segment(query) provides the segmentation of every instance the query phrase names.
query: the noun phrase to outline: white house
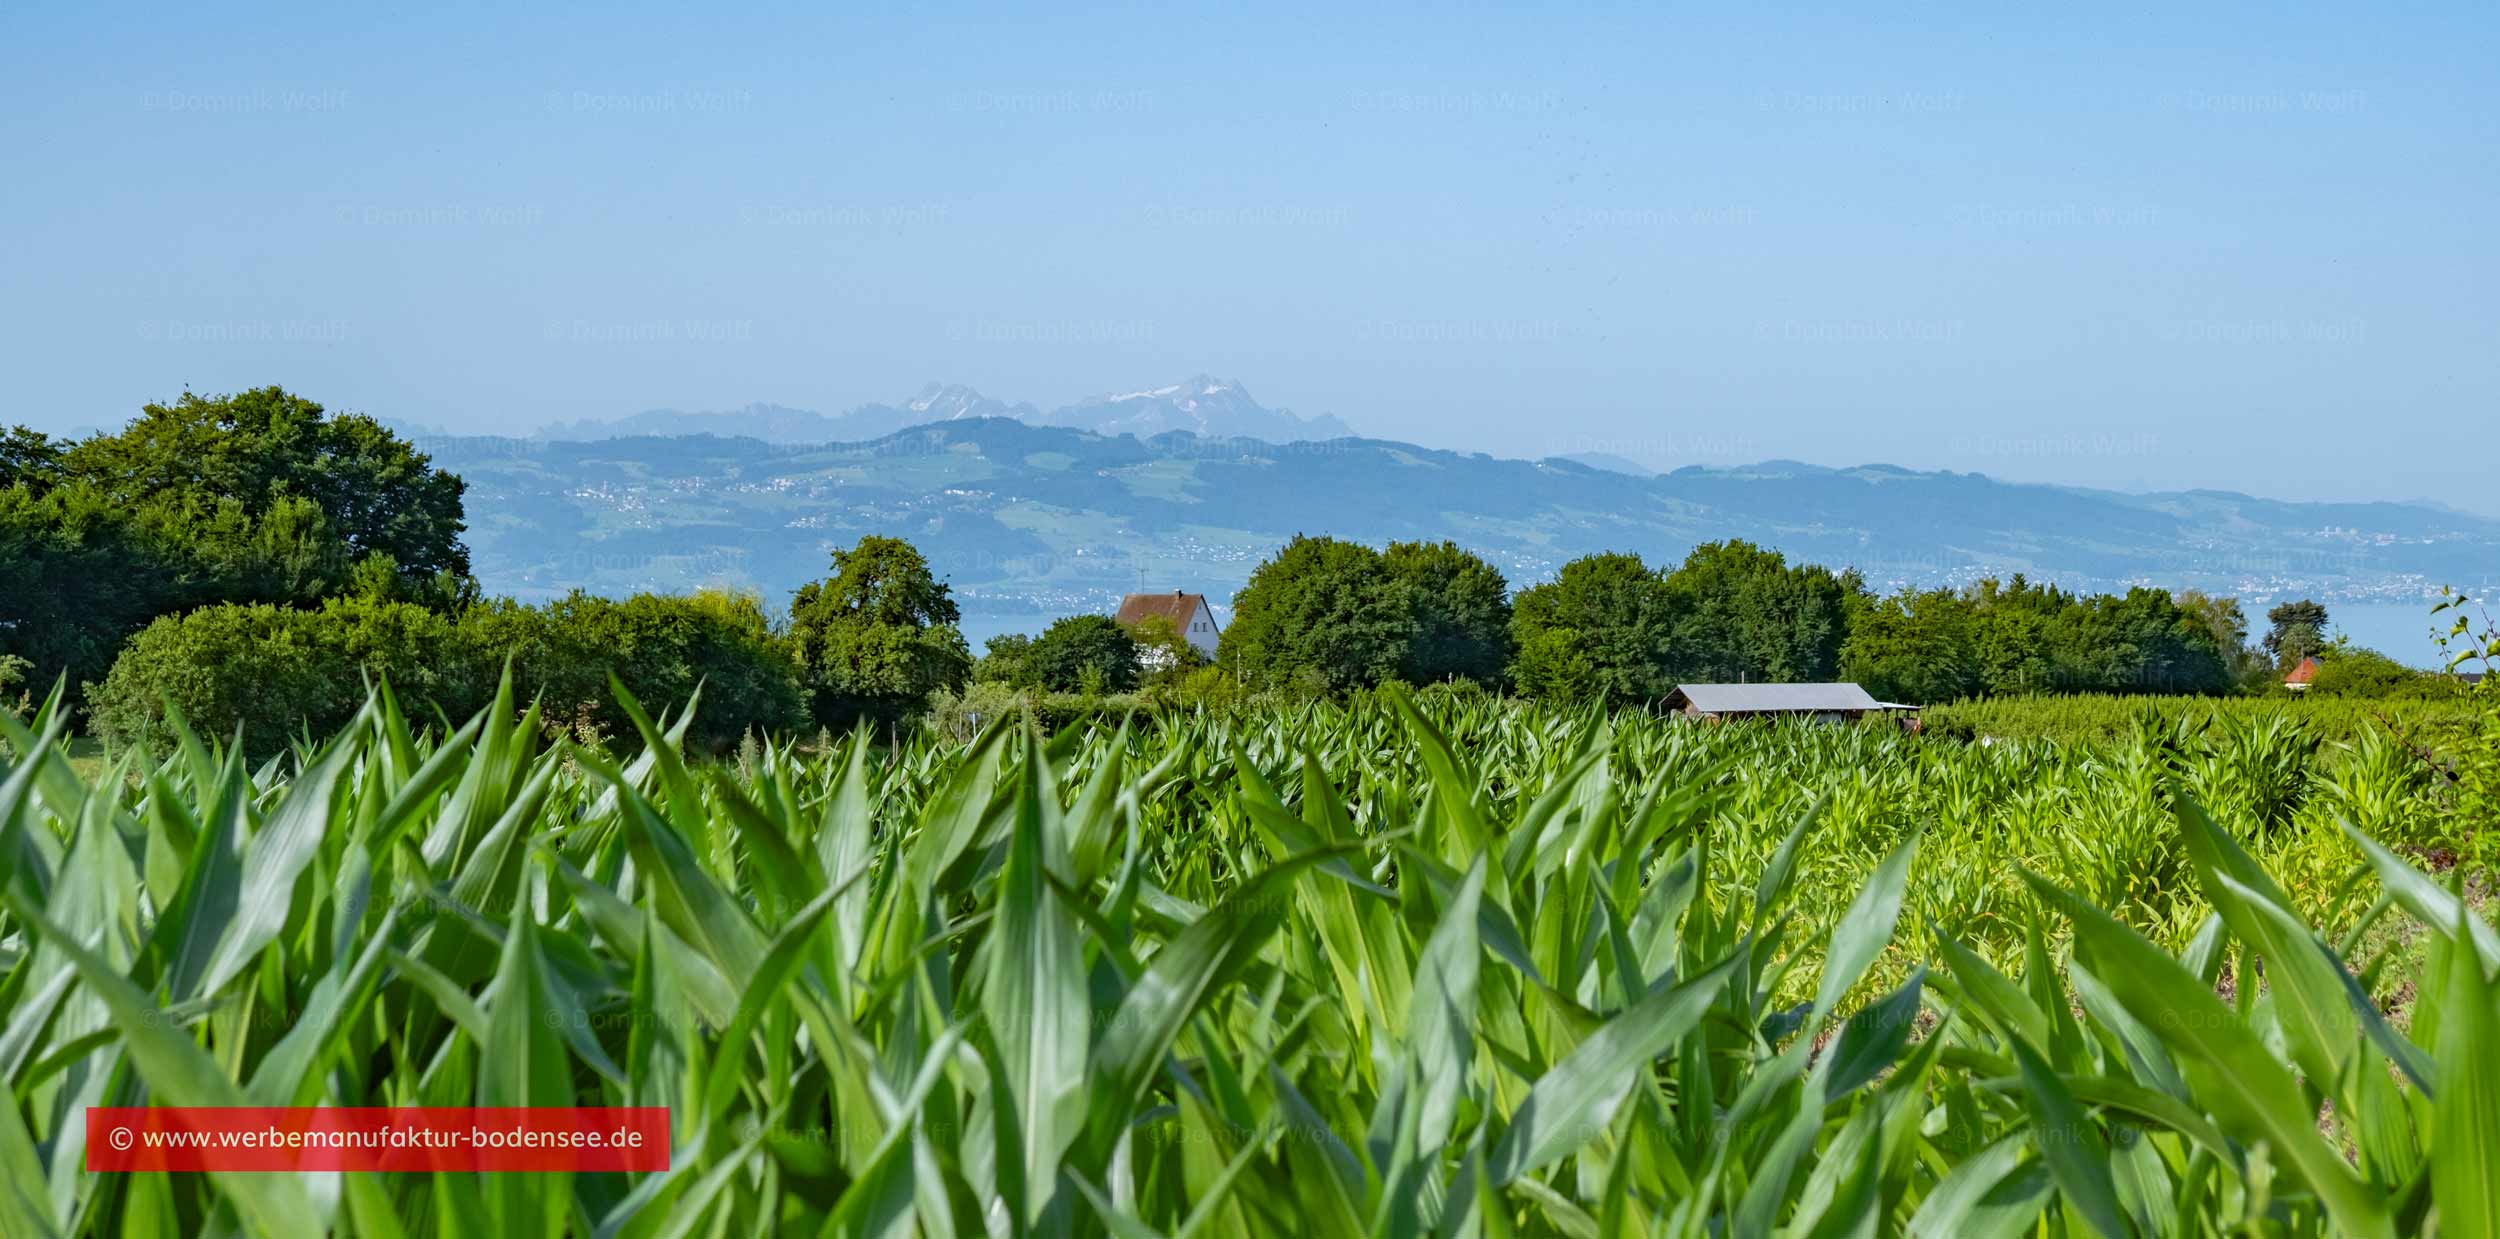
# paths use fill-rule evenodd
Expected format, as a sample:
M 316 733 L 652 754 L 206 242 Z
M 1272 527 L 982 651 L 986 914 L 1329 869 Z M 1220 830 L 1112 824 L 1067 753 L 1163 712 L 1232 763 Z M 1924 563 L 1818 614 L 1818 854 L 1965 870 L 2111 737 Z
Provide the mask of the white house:
M 1133 627 L 1147 619 L 1157 617 L 1168 619 L 1183 638 L 1203 656 L 1212 660 L 1218 648 L 1219 629 L 1204 596 L 1175 590 L 1170 593 L 1138 593 L 1125 595 L 1115 618 L 1124 627 Z M 1155 651 L 1148 651 L 1147 657 L 1152 660 Z

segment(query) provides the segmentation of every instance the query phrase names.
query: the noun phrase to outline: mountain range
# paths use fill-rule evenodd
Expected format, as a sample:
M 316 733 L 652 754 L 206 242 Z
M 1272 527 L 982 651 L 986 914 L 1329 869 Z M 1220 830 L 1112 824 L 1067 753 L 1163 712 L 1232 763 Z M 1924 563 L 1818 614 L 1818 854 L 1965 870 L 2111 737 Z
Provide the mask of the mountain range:
M 2500 522 L 2419 503 L 2289 503 L 2216 490 L 2137 494 L 2004 482 L 1973 473 L 1923 472 L 1886 465 L 1832 468 L 1786 461 L 1649 474 L 1562 459 L 1512 460 L 1357 437 L 1278 443 L 1184 432 L 1108 434 L 1021 416 L 981 415 L 977 396 L 938 390 L 920 413 L 944 417 L 858 441 L 816 443 L 709 434 L 598 439 L 426 437 L 436 463 L 465 476 L 473 563 L 488 591 L 538 599 L 577 588 L 608 594 L 721 585 L 758 590 L 773 604 L 826 571 L 831 551 L 869 533 L 898 534 L 920 546 L 972 616 L 1106 611 L 1124 591 L 1184 588 L 1227 601 L 1257 563 L 1297 532 L 1372 542 L 1448 538 L 1488 556 L 1517 587 L 1537 582 L 1577 555 L 1618 549 L 1671 565 L 1698 542 L 1743 537 L 1810 562 L 1857 570 L 1879 591 L 2023 573 L 2073 588 L 2116 589 L 2139 583 L 2262 598 L 2416 601 L 2446 582 L 2470 589 L 2500 581 Z M 1139 393 L 1181 413 L 1180 392 Z M 1089 407 L 1125 410 L 1136 401 L 1116 396 Z
M 1029 403 L 1008 404 L 963 385 L 932 383 L 901 404 L 867 403 L 837 416 L 760 402 L 729 411 L 691 413 L 659 408 L 608 421 L 586 420 L 549 426 L 536 437 L 558 441 L 596 441 L 626 437 L 701 434 L 751 438 L 778 445 L 854 442 L 882 437 L 916 425 L 1002 417 L 1036 425 L 1150 437 L 1178 431 L 1215 439 L 1250 439 L 1274 444 L 1350 437 L 1354 430 L 1332 415 L 1306 418 L 1260 405 L 1240 382 L 1199 375 L 1184 382 L 1151 389 L 1096 396 L 1045 413 Z

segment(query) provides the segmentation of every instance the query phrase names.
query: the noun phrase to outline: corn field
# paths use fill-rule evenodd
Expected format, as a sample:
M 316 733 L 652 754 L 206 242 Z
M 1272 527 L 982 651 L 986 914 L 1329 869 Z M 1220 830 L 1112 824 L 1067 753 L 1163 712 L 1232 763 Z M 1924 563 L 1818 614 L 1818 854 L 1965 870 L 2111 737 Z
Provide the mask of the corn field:
M 348 728 L 259 767 L 181 728 L 170 755 L 119 754 L 89 778 L 69 766 L 58 703 L 0 730 L 0 1235 L 1165 1236 L 2487 1235 L 2500 1232 L 2500 933 L 2415 860 L 2468 832 L 2415 752 L 2369 730 L 2327 740 L 2281 718 L 2188 720 L 2102 745 L 1949 743 L 1870 728 L 1720 727 L 1391 692 L 1345 705 L 1144 719 L 1046 736 L 1013 719 L 964 742 L 859 737 L 690 764 L 677 744 L 700 701 L 655 719 L 627 701 L 640 738 L 624 758 L 556 742 L 506 692 L 449 734 L 412 725 L 383 688 Z M 82 1162 L 86 1107 L 136 1105 L 649 1105 L 671 1112 L 671 1168 L 651 1174 L 88 1174 Z

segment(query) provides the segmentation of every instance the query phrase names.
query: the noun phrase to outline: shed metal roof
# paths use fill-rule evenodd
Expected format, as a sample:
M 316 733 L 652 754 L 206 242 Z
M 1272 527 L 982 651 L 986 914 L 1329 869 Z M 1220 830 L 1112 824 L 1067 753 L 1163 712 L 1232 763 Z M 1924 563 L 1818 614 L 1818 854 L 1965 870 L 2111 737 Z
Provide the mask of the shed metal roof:
M 1667 699 L 1668 708 L 1679 708 L 1688 702 L 1699 711 L 1716 714 L 1757 713 L 1872 711 L 1886 708 L 1856 683 L 1770 684 L 1682 684 Z

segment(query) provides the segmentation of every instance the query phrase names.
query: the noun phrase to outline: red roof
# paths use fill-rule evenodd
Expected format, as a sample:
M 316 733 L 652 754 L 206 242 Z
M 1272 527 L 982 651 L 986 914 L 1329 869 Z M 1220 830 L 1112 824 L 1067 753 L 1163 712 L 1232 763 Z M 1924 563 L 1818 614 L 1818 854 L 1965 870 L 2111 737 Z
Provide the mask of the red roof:
M 2315 657 L 2304 657 L 2298 665 L 2286 675 L 2284 683 L 2289 684 L 2306 684 L 2310 682 L 2318 670 L 2320 665 Z
M 1186 632 L 1188 625 L 1204 602 L 1203 595 L 1176 591 L 1168 593 L 1138 593 L 1125 596 L 1115 618 L 1122 626 L 1132 626 L 1151 616 L 1162 616 L 1171 620 L 1177 629 Z

